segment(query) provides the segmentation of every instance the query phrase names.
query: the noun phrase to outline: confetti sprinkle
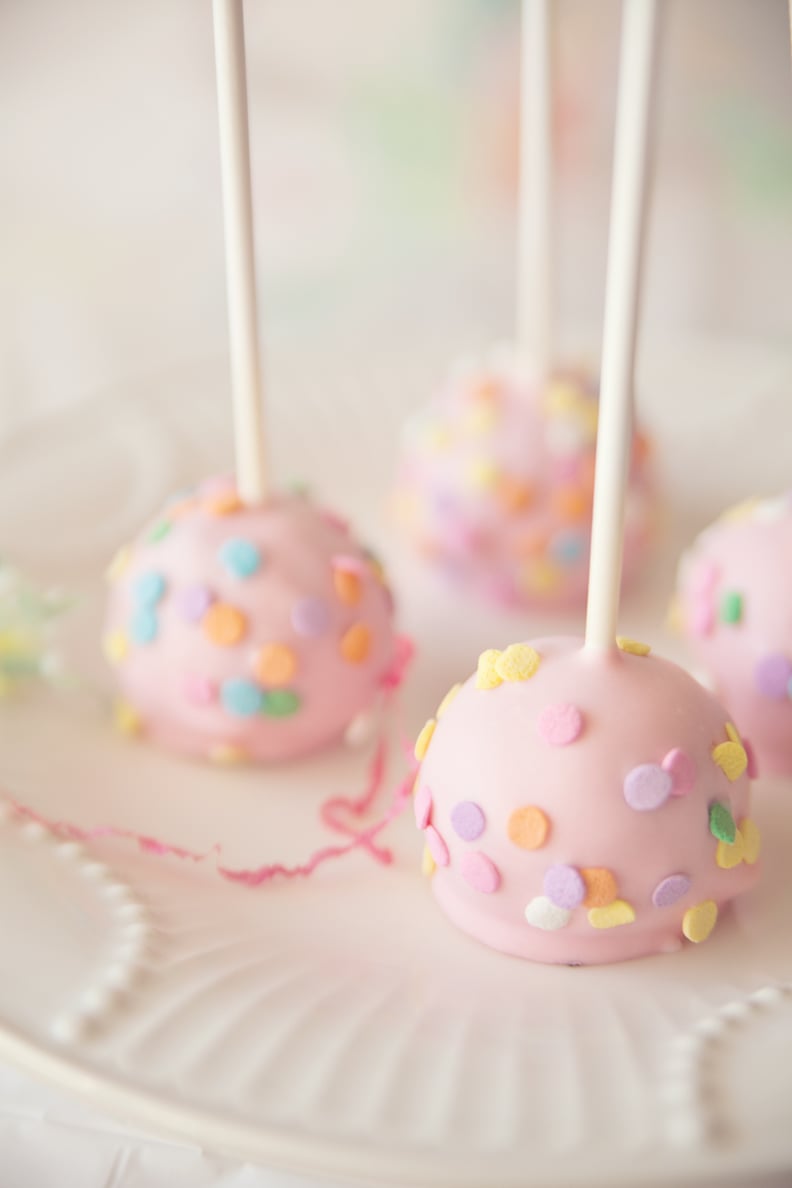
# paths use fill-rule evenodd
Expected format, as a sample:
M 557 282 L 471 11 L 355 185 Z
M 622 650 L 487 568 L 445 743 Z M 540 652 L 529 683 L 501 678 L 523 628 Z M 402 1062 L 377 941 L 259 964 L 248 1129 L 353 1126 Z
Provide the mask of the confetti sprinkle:
M 149 571 L 139 575 L 135 580 L 133 586 L 133 592 L 136 602 L 142 607 L 153 607 L 163 598 L 166 587 L 165 577 L 157 571 Z
M 511 644 L 499 655 L 494 663 L 495 671 L 502 681 L 515 682 L 521 682 L 529 679 L 537 672 L 540 662 L 540 656 L 531 646 L 524 644 Z
M 214 683 L 207 677 L 197 674 L 187 674 L 184 679 L 183 686 L 186 699 L 192 704 L 198 706 L 204 706 L 212 703 L 216 695 L 216 689 Z
M 618 891 L 618 885 L 614 874 L 607 868 L 587 867 L 580 870 L 586 889 L 586 893 L 583 903 L 585 907 L 590 908 L 607 906 L 617 899 Z
M 247 631 L 247 620 L 244 614 L 229 604 L 216 602 L 208 610 L 203 620 L 202 627 L 208 638 L 215 644 L 219 646 L 233 646 L 243 639 Z
M 546 931 L 554 931 L 566 927 L 571 917 L 571 912 L 554 904 L 546 896 L 538 896 L 531 900 L 524 909 L 525 920 L 531 925 Z
M 717 839 L 729 845 L 734 843 L 736 835 L 736 826 L 729 808 L 720 802 L 715 802 L 710 805 L 709 812 L 709 828 L 712 835 Z
M 722 622 L 733 625 L 741 621 L 743 612 L 743 599 L 741 594 L 735 591 L 726 591 L 722 596 L 720 604 L 720 618 Z
M 674 904 L 690 890 L 691 882 L 688 876 L 683 874 L 672 874 L 660 881 L 655 888 L 652 895 L 652 904 L 658 908 L 664 908 Z
M 297 657 L 293 650 L 285 644 L 273 643 L 260 648 L 253 657 L 253 669 L 257 679 L 264 685 L 281 685 L 288 684 L 296 674 L 297 668 Z
M 718 915 L 718 909 L 716 903 L 712 900 L 707 900 L 687 910 L 682 920 L 682 930 L 685 937 L 693 943 L 699 943 L 707 939 L 714 928 Z
M 662 762 L 662 768 L 671 775 L 672 782 L 671 795 L 675 797 L 687 795 L 694 789 L 697 773 L 697 769 L 694 760 L 680 748 L 673 748 L 665 757 Z
M 132 551 L 128 546 L 124 546 L 117 551 L 105 572 L 105 578 L 107 582 L 112 583 L 118 581 L 130 565 L 132 557 Z
M 272 689 L 264 693 L 263 712 L 266 716 L 278 718 L 291 716 L 299 710 L 301 703 L 299 695 L 291 689 Z
M 592 927 L 599 929 L 608 929 L 633 923 L 635 919 L 635 911 L 631 904 L 621 899 L 617 899 L 605 907 L 595 907 L 588 910 L 588 920 Z
M 735 830 L 734 840 L 731 844 L 719 840 L 716 852 L 716 865 L 722 869 L 731 869 L 741 864 L 744 858 L 745 850 L 743 837 L 739 829 Z
M 414 753 L 416 759 L 421 763 L 424 759 L 431 743 L 437 724 L 435 719 L 429 719 L 424 725 L 419 734 L 415 742 Z
M 128 702 L 122 700 L 115 702 L 113 714 L 115 729 L 124 736 L 131 737 L 139 735 L 142 729 L 142 721 L 137 711 Z
M 208 751 L 208 757 L 210 761 L 218 765 L 225 766 L 238 766 L 247 762 L 248 756 L 246 752 L 243 748 L 227 744 L 219 744 Z
M 583 727 L 583 716 L 578 707 L 570 703 L 560 703 L 547 706 L 540 715 L 537 725 L 540 736 L 551 746 L 566 746 L 574 742 L 580 737 Z
M 548 868 L 543 878 L 543 889 L 545 897 L 556 906 L 570 910 L 579 906 L 584 900 L 586 893 L 586 887 L 583 877 L 575 867 L 561 864 L 557 864 Z
M 306 637 L 315 637 L 324 634 L 329 628 L 331 617 L 329 605 L 323 599 L 316 597 L 308 597 L 300 600 L 294 605 L 291 615 L 291 621 L 296 634 Z
M 428 785 L 422 784 L 415 793 L 414 802 L 414 810 L 416 825 L 419 830 L 424 830 L 430 821 L 432 806 L 432 796 L 431 791 Z
M 129 648 L 129 643 L 126 634 L 120 630 L 116 630 L 108 633 L 104 636 L 102 644 L 104 656 L 110 664 L 117 665 L 122 663 L 128 654 Z
M 167 537 L 171 531 L 172 525 L 171 520 L 161 520 L 152 528 L 147 537 L 148 543 L 158 543 Z
M 618 648 L 622 651 L 634 655 L 643 657 L 648 656 L 651 652 L 651 646 L 647 644 L 622 636 L 617 636 L 616 641 Z
M 473 888 L 483 894 L 492 894 L 499 889 L 501 881 L 500 873 L 495 865 L 487 856 L 480 852 L 467 852 L 462 855 L 460 862 L 460 875 Z
M 436 868 L 436 864 L 429 848 L 426 844 L 423 849 L 422 855 L 421 872 L 424 877 L 431 877 L 435 872 Z
M 652 811 L 661 807 L 672 793 L 673 783 L 671 774 L 656 764 L 643 764 L 632 769 L 625 778 L 623 788 L 625 801 L 635 811 Z
M 461 684 L 457 683 L 450 688 L 443 698 L 438 707 L 435 716 L 437 720 L 441 719 L 461 689 Z
M 452 810 L 450 816 L 452 827 L 459 837 L 466 841 L 474 841 L 484 832 L 486 821 L 484 813 L 480 806 L 472 801 L 464 801 L 456 804 Z
M 448 865 L 450 860 L 448 848 L 445 842 L 434 826 L 428 825 L 425 831 L 426 843 L 435 862 L 440 867 L 444 867 Z
M 204 506 L 207 512 L 212 515 L 218 517 L 231 516 L 243 510 L 244 506 L 238 495 L 232 491 L 227 491 L 214 496 L 207 500 Z
M 761 834 L 759 828 L 751 818 L 743 818 L 739 824 L 739 830 L 742 836 L 744 845 L 744 861 L 749 865 L 754 865 L 760 856 L 761 846 Z
M 748 764 L 748 757 L 735 728 L 731 723 L 727 723 L 725 728 L 730 741 L 716 745 L 711 752 L 712 759 L 731 782 L 736 781 L 746 771 Z
M 362 584 L 360 578 L 357 574 L 345 569 L 335 568 L 333 574 L 333 579 L 335 592 L 340 601 L 346 605 L 355 605 L 360 601 L 362 594 Z
M 252 542 L 241 538 L 232 538 L 223 544 L 219 553 L 220 560 L 225 569 L 233 576 L 244 580 L 254 575 L 260 567 L 262 559 L 260 551 Z
M 223 682 L 220 688 L 220 695 L 223 706 L 230 713 L 240 717 L 251 717 L 260 713 L 264 706 L 264 695 L 257 685 L 244 679 L 233 678 Z
M 365 624 L 357 623 L 350 627 L 342 637 L 340 645 L 341 654 L 344 660 L 350 663 L 361 663 L 366 660 L 370 652 L 372 639 L 370 630 Z
M 200 623 L 214 600 L 214 595 L 208 587 L 201 585 L 192 585 L 179 590 L 175 597 L 177 612 L 184 621 L 193 624 Z
M 145 645 L 153 642 L 156 638 L 158 631 L 158 621 L 155 613 L 152 609 L 145 607 L 136 612 L 132 619 L 130 627 L 130 634 L 135 643 Z
M 485 690 L 496 688 L 502 683 L 502 679 L 496 670 L 496 662 L 500 659 L 501 651 L 494 649 L 488 649 L 479 655 L 475 685 L 476 689 Z
M 507 829 L 509 839 L 516 845 L 523 849 L 530 850 L 539 849 L 544 845 L 549 833 L 550 825 L 549 819 L 541 809 L 535 806 L 524 806 L 514 811 L 509 818 Z

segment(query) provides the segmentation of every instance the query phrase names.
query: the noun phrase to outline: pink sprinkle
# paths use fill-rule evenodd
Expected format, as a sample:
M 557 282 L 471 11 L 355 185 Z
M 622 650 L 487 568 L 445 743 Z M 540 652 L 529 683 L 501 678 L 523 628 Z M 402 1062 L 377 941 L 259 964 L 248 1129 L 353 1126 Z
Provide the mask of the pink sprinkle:
M 345 534 L 349 534 L 349 521 L 328 509 L 320 509 L 320 514 L 325 523 L 341 532 Z
M 547 706 L 542 712 L 537 723 L 539 732 L 543 739 L 552 746 L 565 746 L 574 742 L 581 734 L 583 727 L 583 717 L 581 711 L 574 705 L 570 703 L 560 703 Z
M 430 788 L 426 785 L 421 785 L 414 797 L 414 808 L 416 825 L 419 830 L 425 829 L 429 822 L 431 813 L 432 803 L 432 796 Z
M 366 577 L 370 575 L 370 568 L 368 562 L 363 558 L 350 555 L 334 555 L 331 561 L 332 568 L 347 573 L 353 574 L 357 576 Z
M 692 635 L 698 637 L 705 637 L 712 633 L 715 623 L 714 609 L 709 600 L 703 598 L 697 600 L 691 609 L 689 620 L 689 628 Z
M 433 858 L 437 865 L 443 867 L 448 866 L 450 860 L 448 848 L 446 844 L 434 826 L 428 825 L 425 831 L 426 842 Z
M 195 705 L 202 706 L 210 704 L 216 698 L 216 690 L 212 680 L 196 674 L 188 674 L 184 681 L 184 692 L 188 701 Z
M 662 762 L 662 768 L 671 775 L 672 781 L 671 795 L 679 797 L 689 794 L 693 789 L 697 775 L 697 769 L 694 760 L 685 752 L 679 748 L 673 748 L 665 757 Z
M 460 872 L 463 879 L 476 890 L 485 894 L 491 894 L 498 890 L 501 882 L 501 876 L 496 866 L 487 856 L 480 852 L 467 852 L 462 857 L 460 863 Z

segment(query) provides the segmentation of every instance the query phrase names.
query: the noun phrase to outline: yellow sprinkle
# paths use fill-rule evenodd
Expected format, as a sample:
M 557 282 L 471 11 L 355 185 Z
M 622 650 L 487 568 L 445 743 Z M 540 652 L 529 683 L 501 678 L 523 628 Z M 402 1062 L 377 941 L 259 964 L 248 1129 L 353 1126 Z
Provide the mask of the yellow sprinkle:
M 607 929 L 632 923 L 635 919 L 635 912 L 631 904 L 621 899 L 617 899 L 606 906 L 590 908 L 588 912 L 589 923 L 596 929 Z
M 562 381 L 555 381 L 549 385 L 543 399 L 544 409 L 548 416 L 570 416 L 575 414 L 581 402 L 581 395 L 579 391 L 573 384 Z
M 731 782 L 737 781 L 746 770 L 748 765 L 747 754 L 741 742 L 740 737 L 736 729 L 732 724 L 727 722 L 725 728 L 729 741 L 716 745 L 711 752 L 711 756 L 714 762 L 723 772 Z
M 444 714 L 454 700 L 461 688 L 461 684 L 457 683 L 450 688 L 443 698 L 436 711 L 436 719 L 441 719 Z
M 500 475 L 498 468 L 495 464 L 487 460 L 479 460 L 471 463 L 467 469 L 467 477 L 468 485 L 476 490 L 490 490 L 496 486 Z
M 730 523 L 734 523 L 746 520 L 752 518 L 755 510 L 760 501 L 758 497 L 751 497 L 734 506 L 723 513 L 720 518 L 720 522 Z
M 434 425 L 427 429 L 424 440 L 427 448 L 432 452 L 440 453 L 448 449 L 451 443 L 452 437 L 450 430 L 446 427 L 441 425 Z
M 475 686 L 479 690 L 493 689 L 502 683 L 502 679 L 496 669 L 496 664 L 502 653 L 496 649 L 488 649 L 479 656 Z
M 525 566 L 522 573 L 522 583 L 527 593 L 535 594 L 551 594 L 557 589 L 562 578 L 561 569 L 551 561 L 540 558 Z
M 130 737 L 138 735 L 142 728 L 142 722 L 136 710 L 128 703 L 124 701 L 119 701 L 115 704 L 113 714 L 115 727 L 121 734 Z
M 245 763 L 248 757 L 246 753 L 242 748 L 227 744 L 219 744 L 211 749 L 208 756 L 211 762 L 224 766 L 236 766 Z
M 107 582 L 112 583 L 119 579 L 127 568 L 131 560 L 131 550 L 127 545 L 118 550 L 104 573 Z
M 424 759 L 428 750 L 437 724 L 435 718 L 430 718 L 425 724 L 420 732 L 416 741 L 414 751 L 415 757 L 420 763 Z
M 681 600 L 676 593 L 672 598 L 669 604 L 666 615 L 666 627 L 673 635 L 681 635 L 684 630 L 684 615 Z
M 478 402 L 467 411 L 462 422 L 465 431 L 472 434 L 484 434 L 490 431 L 496 423 L 498 418 L 498 409 L 493 403 Z
M 412 788 L 411 793 L 414 797 L 416 794 L 421 781 L 422 777 L 420 770 L 419 770 L 416 775 Z
M 717 920 L 718 912 L 717 904 L 712 900 L 708 900 L 688 909 L 683 917 L 682 930 L 685 937 L 693 943 L 698 943 L 707 939 L 711 933 Z
M 650 654 L 652 646 L 623 636 L 617 636 L 616 641 L 618 648 L 624 652 L 638 656 L 646 656 Z
M 128 640 L 126 635 L 123 631 L 117 630 L 108 633 L 104 636 L 102 644 L 104 654 L 108 662 L 114 665 L 121 664 L 128 654 Z
M 436 869 L 436 863 L 427 845 L 423 848 L 421 868 L 422 874 L 426 877 L 431 877 L 434 873 Z
M 720 869 L 731 869 L 739 865 L 744 860 L 745 852 L 744 838 L 739 828 L 735 831 L 735 841 L 730 845 L 722 840 L 718 842 L 716 853 L 716 863 Z
M 498 657 L 495 663 L 495 671 L 502 680 L 511 682 L 527 680 L 535 674 L 540 664 L 540 656 L 531 646 L 524 644 L 511 644 Z
M 743 818 L 739 824 L 739 831 L 742 835 L 744 846 L 744 860 L 748 865 L 752 865 L 758 860 L 761 849 L 761 834 L 759 829 L 755 822 L 749 818 Z

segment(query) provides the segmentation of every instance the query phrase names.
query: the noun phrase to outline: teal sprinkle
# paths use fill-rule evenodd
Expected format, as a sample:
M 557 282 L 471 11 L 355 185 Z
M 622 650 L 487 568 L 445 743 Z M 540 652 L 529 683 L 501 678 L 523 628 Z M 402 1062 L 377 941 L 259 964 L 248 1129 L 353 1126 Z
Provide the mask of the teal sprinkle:
M 735 591 L 726 591 L 722 597 L 720 608 L 720 617 L 722 622 L 730 624 L 735 624 L 741 622 L 743 611 L 743 599 L 741 594 Z
M 147 539 L 149 543 L 157 543 L 165 538 L 170 532 L 172 528 L 172 522 L 167 520 L 162 520 L 155 525 L 150 532 Z
M 283 689 L 267 691 L 264 696 L 263 713 L 268 716 L 277 717 L 287 717 L 297 712 L 301 704 L 299 696 L 293 690 Z
M 714 802 L 709 808 L 709 826 L 711 834 L 719 840 L 729 845 L 734 844 L 736 836 L 736 825 L 729 808 L 720 802 Z

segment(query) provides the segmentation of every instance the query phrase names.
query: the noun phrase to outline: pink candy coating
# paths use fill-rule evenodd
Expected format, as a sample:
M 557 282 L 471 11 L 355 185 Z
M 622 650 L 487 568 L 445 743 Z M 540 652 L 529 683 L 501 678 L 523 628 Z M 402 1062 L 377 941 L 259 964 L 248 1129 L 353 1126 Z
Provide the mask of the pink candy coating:
M 738 823 L 750 815 L 750 784 L 746 773 L 731 780 L 713 758 L 713 747 L 728 740 L 729 715 L 717 701 L 680 667 L 657 657 L 620 652 L 590 655 L 576 638 L 550 638 L 531 641 L 541 660 L 530 679 L 506 680 L 492 688 L 477 688 L 475 676 L 467 680 L 439 719 L 419 777 L 432 788 L 432 826 L 425 834 L 433 854 L 441 834 L 444 859 L 432 877 L 433 895 L 453 923 L 486 945 L 532 960 L 571 964 L 607 963 L 677 948 L 686 911 L 711 899 L 720 907 L 755 883 L 758 867 L 741 862 L 726 870 L 717 864 L 718 839 L 709 831 L 710 803 L 724 803 Z M 481 806 L 487 824 L 476 845 L 500 874 L 498 887 L 484 898 L 470 875 L 473 851 L 451 826 L 454 808 L 467 799 Z M 529 728 L 549 705 L 567 704 L 572 696 L 586 723 L 585 731 L 563 748 L 548 746 L 538 730 Z M 640 798 L 651 811 L 636 811 L 624 797 L 629 775 L 647 766 L 652 774 Z M 684 795 L 670 795 L 674 779 L 662 762 L 677 751 L 687 758 L 670 764 L 686 779 L 695 768 L 695 779 Z M 548 819 L 549 830 L 537 830 L 540 813 Z
M 678 624 L 687 641 L 695 664 L 704 672 L 753 747 L 760 775 L 792 774 L 792 528 L 792 493 L 771 499 L 751 501 L 729 512 L 700 535 L 680 563 L 677 587 Z
M 106 626 L 109 639 L 127 639 L 126 649 L 117 649 L 115 671 L 121 694 L 139 715 L 145 736 L 170 749 L 202 757 L 228 753 L 256 761 L 278 761 L 303 755 L 341 739 L 350 723 L 375 703 L 390 675 L 396 651 L 388 591 L 365 551 L 349 536 L 345 524 L 301 496 L 275 496 L 264 507 L 241 508 L 228 481 L 215 480 L 161 513 L 156 522 L 170 525 L 164 534 L 145 530 L 129 549 L 129 560 L 110 584 Z M 335 594 L 333 563 L 341 555 L 360 577 L 360 596 L 351 607 Z
M 597 385 L 581 371 L 556 375 L 544 390 L 537 386 L 518 357 L 502 356 L 450 378 L 426 409 L 407 426 L 394 499 L 395 513 L 408 538 L 453 581 L 468 586 L 486 600 L 512 605 L 576 607 L 584 603 L 587 586 L 597 409 Z M 653 501 L 646 439 L 637 433 L 633 453 L 626 520 L 625 574 L 629 577 L 637 567 L 651 532 Z

